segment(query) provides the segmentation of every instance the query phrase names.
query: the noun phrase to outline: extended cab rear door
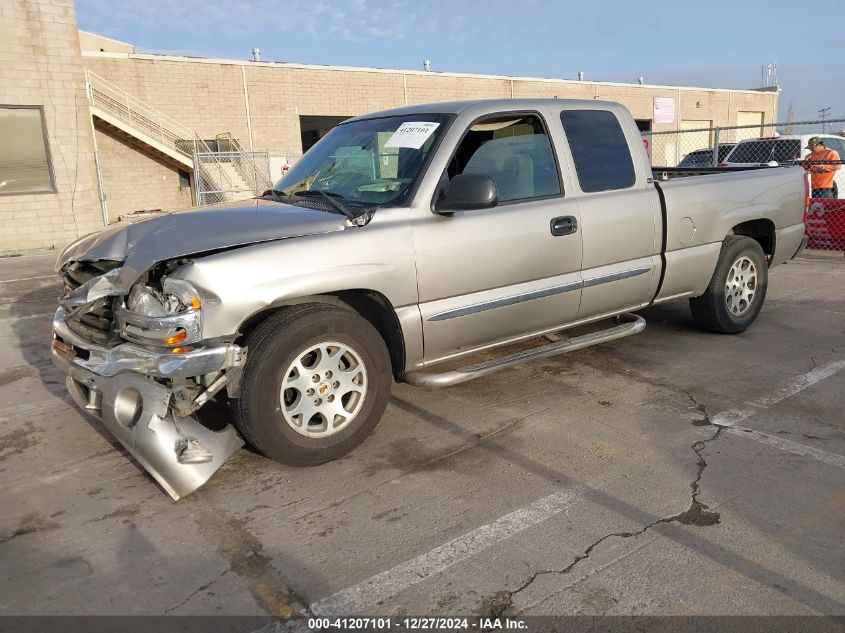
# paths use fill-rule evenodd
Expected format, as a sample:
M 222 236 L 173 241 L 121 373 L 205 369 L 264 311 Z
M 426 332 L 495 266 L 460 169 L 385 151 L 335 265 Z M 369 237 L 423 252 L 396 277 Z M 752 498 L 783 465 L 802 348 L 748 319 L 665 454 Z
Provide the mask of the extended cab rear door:
M 647 305 L 654 295 L 660 274 L 660 251 L 662 244 L 662 222 L 659 199 L 651 180 L 651 171 L 646 169 L 642 141 L 630 116 L 620 105 L 595 103 L 560 110 L 559 117 L 567 143 L 564 149 L 575 173 L 573 194 L 578 200 L 583 251 L 582 262 L 583 287 L 578 321 Z

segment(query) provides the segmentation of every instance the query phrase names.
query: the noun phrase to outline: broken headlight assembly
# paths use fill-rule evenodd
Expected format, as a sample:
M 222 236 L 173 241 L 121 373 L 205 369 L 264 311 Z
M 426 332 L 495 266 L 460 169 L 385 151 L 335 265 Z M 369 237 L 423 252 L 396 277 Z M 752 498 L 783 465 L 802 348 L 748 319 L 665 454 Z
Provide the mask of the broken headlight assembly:
M 139 281 L 132 287 L 126 301 L 126 306 L 118 311 L 120 334 L 126 340 L 144 345 L 169 348 L 173 354 L 191 350 L 186 346 L 199 341 L 201 336 L 202 302 L 199 292 L 189 283 L 181 279 L 163 278 L 160 291 Z

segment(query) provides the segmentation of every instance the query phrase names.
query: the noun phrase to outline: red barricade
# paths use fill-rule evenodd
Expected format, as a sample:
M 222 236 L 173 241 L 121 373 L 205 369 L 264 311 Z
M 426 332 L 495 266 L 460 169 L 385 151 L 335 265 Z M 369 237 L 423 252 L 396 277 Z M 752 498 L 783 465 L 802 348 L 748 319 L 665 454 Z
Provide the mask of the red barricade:
M 845 199 L 833 199 L 811 198 L 809 208 L 804 218 L 806 234 L 808 238 L 808 248 L 828 250 L 845 250 Z

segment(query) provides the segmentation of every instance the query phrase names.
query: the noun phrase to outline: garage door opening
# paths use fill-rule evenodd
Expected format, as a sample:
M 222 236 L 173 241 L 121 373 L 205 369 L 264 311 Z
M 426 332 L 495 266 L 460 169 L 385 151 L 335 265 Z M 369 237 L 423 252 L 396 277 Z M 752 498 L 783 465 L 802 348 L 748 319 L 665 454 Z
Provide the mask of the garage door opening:
M 349 118 L 354 115 L 337 117 L 327 116 L 299 116 L 300 122 L 302 149 L 303 153 L 309 149 L 336 125 Z

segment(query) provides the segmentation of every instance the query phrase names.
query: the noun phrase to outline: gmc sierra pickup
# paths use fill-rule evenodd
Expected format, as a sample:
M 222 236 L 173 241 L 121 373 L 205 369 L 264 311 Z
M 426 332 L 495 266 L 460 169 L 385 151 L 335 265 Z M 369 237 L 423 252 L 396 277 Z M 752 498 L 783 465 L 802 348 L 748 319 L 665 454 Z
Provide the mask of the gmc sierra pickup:
M 631 311 L 659 302 L 688 297 L 695 320 L 704 329 L 733 335 L 747 329 L 763 306 L 770 267 L 793 258 L 803 246 L 806 179 L 800 166 L 687 176 L 666 170 L 653 173 L 632 115 L 619 104 L 597 101 L 531 99 L 442 103 L 409 107 L 352 118 L 330 131 L 270 190 L 256 199 L 167 214 L 128 226 L 116 225 L 67 246 L 56 265 L 66 287 L 54 320 L 53 358 L 78 405 L 99 419 L 175 499 L 194 491 L 245 441 L 270 458 L 292 465 L 314 465 L 340 457 L 364 440 L 383 416 L 393 379 L 430 387 L 446 387 L 521 363 L 637 333 L 646 323 Z M 472 353 L 590 323 L 592 331 L 563 338 L 481 363 L 466 360 Z M 229 404 L 234 425 L 203 415 L 201 408 L 212 398 Z

